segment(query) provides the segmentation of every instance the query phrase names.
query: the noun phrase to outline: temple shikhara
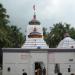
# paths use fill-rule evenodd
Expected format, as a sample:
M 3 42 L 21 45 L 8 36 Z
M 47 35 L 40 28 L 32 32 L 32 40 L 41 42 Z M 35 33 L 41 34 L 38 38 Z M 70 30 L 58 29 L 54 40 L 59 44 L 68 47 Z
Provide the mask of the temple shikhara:
M 35 8 L 35 4 L 33 7 L 34 9 L 34 13 L 33 18 L 30 22 L 29 20 L 29 25 L 27 27 L 27 31 L 26 40 L 23 46 L 22 47 L 22 48 L 29 49 L 34 49 L 41 48 L 45 49 L 49 48 L 43 38 L 43 33 L 41 25 L 41 23 L 37 20 L 36 15 Z
M 75 52 L 74 54 L 75 48 L 75 40 L 71 38 L 69 34 L 67 33 L 65 33 L 64 39 L 60 41 L 57 47 L 58 48 L 49 48 L 45 41 L 44 41 L 43 37 L 43 33 L 41 25 L 41 22 L 37 20 L 35 9 L 35 4 L 34 6 L 34 14 L 32 20 L 30 21 L 29 22 L 27 26 L 26 40 L 22 47 L 20 48 L 5 48 L 1 49 L 3 50 L 3 75 L 60 75 L 58 74 L 63 75 L 74 75 L 75 73 Z

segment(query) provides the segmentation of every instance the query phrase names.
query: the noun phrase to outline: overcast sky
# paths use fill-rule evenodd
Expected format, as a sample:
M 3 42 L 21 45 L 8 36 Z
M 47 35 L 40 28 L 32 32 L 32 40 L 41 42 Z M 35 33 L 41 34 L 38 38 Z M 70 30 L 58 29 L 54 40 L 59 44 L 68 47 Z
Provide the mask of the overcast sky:
M 13 25 L 18 25 L 16 26 L 21 27 L 23 32 L 24 32 L 27 26 L 29 21 L 32 19 L 33 13 L 33 6 L 35 3 L 36 7 L 36 12 L 37 18 L 41 23 L 43 27 L 47 27 L 48 28 L 52 26 L 54 24 L 60 22 L 65 23 L 65 22 L 70 24 L 72 24 L 70 25 L 75 27 L 75 0 L 0 0 L 0 1 L 7 10 L 7 12 L 10 16 L 10 23 Z

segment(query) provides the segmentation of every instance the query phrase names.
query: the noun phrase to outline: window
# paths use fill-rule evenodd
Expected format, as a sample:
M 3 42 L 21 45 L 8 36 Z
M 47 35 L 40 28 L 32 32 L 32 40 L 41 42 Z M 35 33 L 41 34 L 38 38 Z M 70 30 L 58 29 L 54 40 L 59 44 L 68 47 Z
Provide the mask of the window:
M 70 62 L 74 61 L 72 60 L 74 59 L 69 59 Z

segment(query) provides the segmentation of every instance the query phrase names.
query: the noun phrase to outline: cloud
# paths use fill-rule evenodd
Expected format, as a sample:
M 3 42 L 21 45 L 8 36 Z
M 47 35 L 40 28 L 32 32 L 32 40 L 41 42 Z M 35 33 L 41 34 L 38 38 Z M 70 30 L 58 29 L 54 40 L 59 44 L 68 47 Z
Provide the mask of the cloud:
M 73 27 L 75 24 L 75 20 L 74 22 L 75 16 L 75 0 L 9 0 L 5 1 L 7 0 L 3 0 L 1 1 L 3 4 L 7 9 L 7 11 L 10 16 L 11 23 L 17 25 L 17 26 L 22 28 L 23 32 L 24 32 L 26 27 L 28 23 L 32 18 L 33 12 L 33 8 L 32 10 L 34 3 L 36 6 L 37 17 L 41 22 L 43 27 L 44 26 L 45 26 L 49 28 L 51 26 L 55 23 L 59 22 L 63 22 L 63 23 L 65 22 L 70 23 Z

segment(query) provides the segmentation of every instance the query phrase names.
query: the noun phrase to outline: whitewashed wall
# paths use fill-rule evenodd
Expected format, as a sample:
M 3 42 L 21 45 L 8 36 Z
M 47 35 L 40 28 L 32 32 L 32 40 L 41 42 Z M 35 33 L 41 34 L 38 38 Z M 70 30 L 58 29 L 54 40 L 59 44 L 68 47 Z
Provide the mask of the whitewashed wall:
M 47 63 L 48 65 L 47 60 L 47 53 L 38 53 L 32 52 L 30 53 L 3 53 L 3 75 L 22 75 L 23 71 L 21 70 L 25 69 L 25 73 L 26 71 L 28 75 L 33 75 L 36 73 L 34 72 L 35 66 L 35 62 L 43 62 L 47 70 Z M 8 67 L 12 68 L 11 69 L 11 70 L 9 73 L 7 70 Z
M 63 72 L 63 75 L 70 75 L 71 73 L 75 73 L 75 53 L 63 53 L 65 52 L 61 53 L 52 53 L 42 52 L 44 53 L 40 52 L 38 52 L 34 51 L 36 52 L 24 53 L 3 53 L 3 75 L 22 75 L 23 71 L 21 70 L 25 69 L 25 73 L 26 71 L 28 75 L 33 75 L 36 73 L 34 72 L 35 66 L 35 62 L 43 62 L 43 64 L 44 64 L 46 69 L 47 75 L 56 75 L 54 72 L 56 62 L 57 63 L 61 64 L 60 65 L 60 70 L 62 74 Z M 70 64 L 71 66 L 71 71 L 72 72 L 68 73 L 68 68 Z M 9 73 L 7 70 L 8 67 L 12 68 L 11 69 L 11 70 Z M 69 59 L 73 59 L 73 61 L 69 61 Z
M 60 66 L 60 72 L 64 74 L 62 75 L 70 75 L 71 73 L 75 73 L 75 53 L 71 52 L 65 52 L 67 53 L 63 52 L 62 53 L 60 52 L 58 53 L 48 53 L 48 66 L 49 64 L 48 69 L 48 74 L 55 75 L 54 71 L 55 67 L 55 65 L 57 62 Z M 70 64 L 71 66 L 71 72 L 69 74 L 68 70 Z M 70 61 L 70 59 L 73 59 L 73 61 Z
M 26 71 L 28 75 L 30 75 L 30 54 L 28 53 L 3 53 L 3 75 L 22 75 L 23 71 L 23 69 L 25 69 L 25 73 Z M 10 71 L 9 73 L 7 69 L 8 69 L 9 66 L 11 70 Z

